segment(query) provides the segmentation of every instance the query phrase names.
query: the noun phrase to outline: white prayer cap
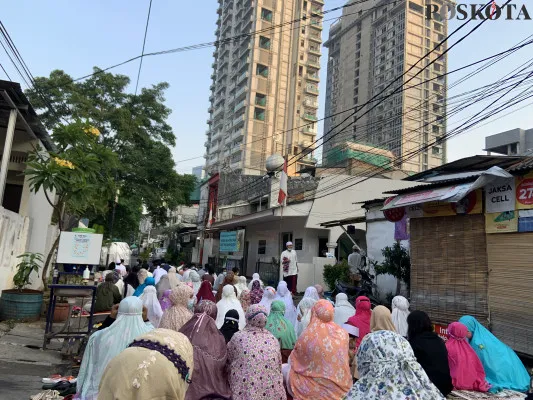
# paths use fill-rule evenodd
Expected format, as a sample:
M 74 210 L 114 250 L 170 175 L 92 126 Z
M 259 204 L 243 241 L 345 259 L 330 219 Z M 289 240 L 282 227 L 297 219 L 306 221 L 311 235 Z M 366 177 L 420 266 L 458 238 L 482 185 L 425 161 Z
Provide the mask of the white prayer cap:
M 286 246 L 291 246 L 294 244 L 290 241 L 289 240 L 286 244 Z

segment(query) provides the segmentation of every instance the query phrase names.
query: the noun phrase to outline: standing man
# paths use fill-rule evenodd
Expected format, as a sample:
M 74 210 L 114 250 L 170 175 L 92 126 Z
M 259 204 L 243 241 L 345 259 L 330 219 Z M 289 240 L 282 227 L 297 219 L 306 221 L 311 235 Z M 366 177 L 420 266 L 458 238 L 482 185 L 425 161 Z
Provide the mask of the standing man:
M 350 275 L 353 283 L 358 284 L 361 279 L 358 269 L 362 267 L 362 256 L 359 248 L 356 244 L 352 248 L 353 252 L 348 256 L 348 263 L 350 270 Z
M 288 288 L 294 296 L 297 292 L 297 277 L 298 273 L 297 256 L 296 252 L 293 248 L 293 243 L 289 241 L 286 244 L 286 250 L 281 253 L 280 261 L 283 275 L 283 279 L 287 284 Z

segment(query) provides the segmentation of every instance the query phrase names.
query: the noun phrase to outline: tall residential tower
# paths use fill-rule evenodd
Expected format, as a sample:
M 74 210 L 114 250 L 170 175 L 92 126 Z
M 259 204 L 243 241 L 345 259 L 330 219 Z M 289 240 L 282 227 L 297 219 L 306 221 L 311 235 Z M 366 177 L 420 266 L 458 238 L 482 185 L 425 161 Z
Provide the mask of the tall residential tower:
M 447 21 L 430 20 L 425 17 L 426 3 L 442 4 L 442 0 L 371 0 L 360 4 L 348 5 L 344 8 L 342 18 L 332 26 L 325 46 L 329 49 L 325 115 L 339 115 L 325 120 L 324 165 L 331 166 L 336 161 L 335 152 L 346 146 L 346 142 L 355 142 L 392 151 L 396 159 L 396 166 L 404 170 L 417 172 L 438 166 L 446 161 L 446 144 L 438 144 L 409 159 L 409 154 L 446 133 L 445 113 L 446 109 L 446 81 L 447 61 L 443 46 L 421 61 L 410 72 L 406 72 L 447 36 Z M 365 114 L 379 99 L 400 87 L 436 57 L 436 62 L 405 85 L 406 89 L 387 98 L 371 111 Z M 329 131 L 343 121 L 356 107 L 360 107 L 373 98 L 377 100 L 361 108 L 355 116 L 356 122 L 345 130 L 352 118 L 338 128 Z M 397 77 L 401 77 L 389 89 L 385 90 Z
M 265 161 L 272 153 L 290 157 L 296 155 L 304 157 L 289 168 L 289 174 L 293 174 L 313 162 L 311 144 L 316 138 L 317 127 L 318 89 L 321 49 L 322 17 L 323 0 L 219 0 L 217 28 L 217 42 L 214 58 L 210 102 L 206 148 L 206 170 L 211 173 L 223 170 L 231 170 L 248 175 L 257 175 L 265 172 Z

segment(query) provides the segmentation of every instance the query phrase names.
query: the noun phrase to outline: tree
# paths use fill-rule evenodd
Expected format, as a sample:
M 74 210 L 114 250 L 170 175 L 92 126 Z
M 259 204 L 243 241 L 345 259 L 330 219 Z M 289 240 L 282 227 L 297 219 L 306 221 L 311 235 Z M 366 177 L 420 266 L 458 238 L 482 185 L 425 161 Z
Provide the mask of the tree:
M 400 294 L 400 285 L 401 281 L 405 282 L 409 291 L 410 285 L 410 269 L 411 265 L 410 261 L 410 257 L 407 249 L 402 246 L 397 242 L 391 247 L 388 246 L 382 249 L 382 254 L 385 258 L 383 262 L 375 265 L 375 270 L 377 275 L 385 274 L 389 274 L 393 276 L 397 279 L 397 284 L 396 295 Z
M 67 230 L 72 227 L 64 225 L 66 215 L 79 218 L 89 213 L 105 213 L 108 205 L 107 200 L 115 191 L 115 183 L 113 177 L 113 171 L 118 166 L 116 154 L 101 144 L 100 132 L 89 124 L 76 121 L 67 125 L 59 125 L 53 130 L 52 138 L 57 150 L 48 154 L 36 147 L 29 155 L 25 174 L 29 177 L 30 189 L 35 192 L 42 189 L 47 200 L 53 209 L 53 220 L 57 222 L 60 231 Z M 53 253 L 58 245 L 59 239 L 58 235 L 48 255 L 44 266 L 42 278 L 45 286 L 48 277 L 47 270 Z
M 114 180 L 119 190 L 118 202 L 115 208 L 115 219 L 113 235 L 129 241 L 132 233 L 137 232 L 143 207 L 147 210 L 154 224 L 164 224 L 167 220 L 167 210 L 175 208 L 179 204 L 188 204 L 190 193 L 194 190 L 195 178 L 191 175 L 180 175 L 174 170 L 175 165 L 169 146 L 175 146 L 175 135 L 166 121 L 171 111 L 164 103 L 164 92 L 170 86 L 166 83 L 160 83 L 148 88 L 143 88 L 137 96 L 126 92 L 130 79 L 123 75 L 116 75 L 94 68 L 95 75 L 82 82 L 76 82 L 62 70 L 54 70 L 49 77 L 39 77 L 35 79 L 35 89 L 28 89 L 27 94 L 35 108 L 39 110 L 41 121 L 50 129 L 65 121 L 69 122 L 81 120 L 97 128 L 101 134 L 101 145 L 118 156 L 118 162 L 114 172 Z M 105 213 L 93 212 L 85 216 L 106 227 L 110 225 L 115 194 L 102 198 L 107 204 Z

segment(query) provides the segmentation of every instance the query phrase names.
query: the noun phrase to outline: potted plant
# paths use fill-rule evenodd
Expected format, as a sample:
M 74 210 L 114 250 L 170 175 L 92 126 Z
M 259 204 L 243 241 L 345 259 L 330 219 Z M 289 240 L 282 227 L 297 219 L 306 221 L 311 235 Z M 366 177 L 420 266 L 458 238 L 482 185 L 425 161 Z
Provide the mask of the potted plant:
M 11 319 L 18 320 L 22 319 L 33 320 L 38 320 L 41 312 L 43 297 L 43 292 L 37 290 L 25 289 L 25 287 L 31 284 L 30 277 L 33 272 L 38 272 L 43 263 L 43 258 L 42 254 L 36 253 L 24 253 L 16 258 L 21 260 L 17 266 L 17 272 L 13 278 L 13 283 L 16 288 L 2 291 L 1 300 L 1 308 L 0 319 L 4 320 Z
M 70 306 L 68 302 L 65 298 L 61 297 L 55 303 L 53 318 L 53 322 L 63 322 L 67 320 L 69 314 Z

